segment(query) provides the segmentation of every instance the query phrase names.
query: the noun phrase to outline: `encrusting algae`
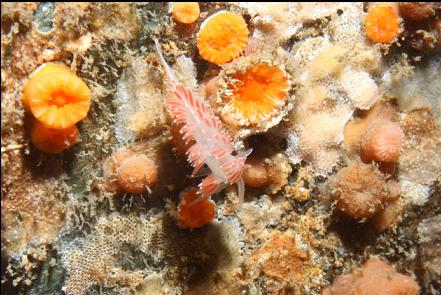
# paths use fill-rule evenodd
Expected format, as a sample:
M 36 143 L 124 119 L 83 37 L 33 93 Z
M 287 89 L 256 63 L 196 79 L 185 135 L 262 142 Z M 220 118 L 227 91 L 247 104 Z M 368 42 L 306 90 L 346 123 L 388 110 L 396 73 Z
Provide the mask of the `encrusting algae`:
M 343 3 L 274 3 L 182 2 L 84 3 L 42 2 L 38 3 L 1 3 L 2 185 L 2 294 L 62 294 L 73 295 L 107 294 L 234 295 L 245 294 L 344 295 L 361 294 L 376 295 L 439 295 L 441 259 L 440 245 L 441 141 L 440 74 L 441 6 L 436 2 Z

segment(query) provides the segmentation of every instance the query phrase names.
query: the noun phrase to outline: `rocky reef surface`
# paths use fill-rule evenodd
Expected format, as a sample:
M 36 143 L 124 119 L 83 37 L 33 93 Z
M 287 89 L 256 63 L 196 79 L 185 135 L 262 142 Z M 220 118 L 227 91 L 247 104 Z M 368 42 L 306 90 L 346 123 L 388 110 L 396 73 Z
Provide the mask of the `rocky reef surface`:
M 2 174 L 1 213 L 1 294 L 342 294 L 441 294 L 441 6 L 437 3 L 220 3 L 63 3 L 1 3 L 1 170 Z M 166 73 L 155 49 L 155 39 L 178 81 L 205 102 L 208 109 L 220 120 L 236 154 L 252 149 L 241 172 L 246 188 L 243 202 L 235 186 L 229 185 L 203 202 L 192 204 L 201 176 L 194 177 L 186 156 L 194 142 L 182 139 L 183 127 L 171 114 L 165 100 L 170 94 Z M 47 109 L 53 111 L 66 101 L 74 110 L 79 82 L 88 86 L 83 98 L 89 106 L 86 117 L 74 118 L 76 112 L 64 111 L 63 117 L 75 119 L 76 136 L 57 138 L 66 128 L 56 129 L 57 117 L 45 114 L 34 98 L 56 87 L 68 88 L 69 97 L 58 95 Z M 58 73 L 65 73 L 58 86 L 53 81 Z M 48 71 L 47 64 L 65 65 Z

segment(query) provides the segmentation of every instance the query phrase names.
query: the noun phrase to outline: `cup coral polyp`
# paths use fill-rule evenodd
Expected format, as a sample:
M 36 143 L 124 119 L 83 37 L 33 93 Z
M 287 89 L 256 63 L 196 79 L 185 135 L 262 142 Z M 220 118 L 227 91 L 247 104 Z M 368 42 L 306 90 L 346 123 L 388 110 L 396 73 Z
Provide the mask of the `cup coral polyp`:
M 245 21 L 243 17 L 234 13 L 223 11 L 221 11 L 206 19 L 202 25 L 197 38 L 197 47 L 202 58 L 210 62 L 217 64 L 221 64 L 227 62 L 236 57 L 240 54 L 247 44 L 249 32 Z
M 199 228 L 212 221 L 215 215 L 216 211 L 216 205 L 209 197 L 195 204 L 193 204 L 195 200 L 199 197 L 196 190 L 192 188 L 181 193 L 179 206 L 178 207 L 178 217 L 180 226 L 186 228 Z
M 173 4 L 171 8 L 173 16 L 176 22 L 186 24 L 191 24 L 195 22 L 199 17 L 200 12 L 199 5 L 197 2 L 177 2 Z
M 75 125 L 69 127 L 65 129 L 50 129 L 44 126 L 40 121 L 34 120 L 31 132 L 31 141 L 39 150 L 50 154 L 54 154 L 59 153 L 69 148 L 73 145 L 79 140 L 80 136 L 78 129 Z
M 277 66 L 271 65 L 265 62 L 262 62 L 249 66 L 245 71 L 236 73 L 233 78 L 233 82 L 228 89 L 231 95 L 226 96 L 226 101 L 227 107 L 231 109 L 234 113 L 238 115 L 238 119 L 246 124 L 255 124 L 276 113 L 280 107 L 284 105 L 288 92 L 289 87 L 288 78 L 284 71 Z
M 42 123 L 48 128 L 53 129 L 65 129 L 72 126 L 86 117 L 90 107 L 90 90 L 84 82 L 64 65 L 54 64 L 45 64 L 34 73 L 27 82 L 24 88 L 23 95 L 23 102 L 26 108 L 30 110 L 35 118 Z
M 388 43 L 394 40 L 397 36 L 399 32 L 400 23 L 400 19 L 396 8 L 389 5 L 383 5 L 375 4 L 374 6 L 370 7 L 366 16 L 365 21 L 365 27 L 366 35 L 372 40 L 376 42 L 384 43 Z
M 369 162 L 374 161 L 390 163 L 398 160 L 402 143 L 403 142 L 404 134 L 401 128 L 397 123 L 385 121 L 380 121 L 373 124 L 364 134 L 361 141 L 361 156 L 364 162 Z

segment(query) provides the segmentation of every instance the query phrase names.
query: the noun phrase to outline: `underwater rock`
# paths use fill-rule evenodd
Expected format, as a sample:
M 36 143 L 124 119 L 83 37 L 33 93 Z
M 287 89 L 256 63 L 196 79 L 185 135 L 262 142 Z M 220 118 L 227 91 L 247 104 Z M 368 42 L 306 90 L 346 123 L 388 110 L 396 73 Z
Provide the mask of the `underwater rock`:
M 267 288 L 273 293 L 279 293 L 300 281 L 307 265 L 309 261 L 308 253 L 296 247 L 295 239 L 287 233 L 282 234 L 276 231 L 271 238 L 267 241 L 257 250 L 252 253 L 244 263 L 246 274 L 250 279 L 255 280 L 263 276 L 268 278 L 269 280 L 265 282 Z
M 439 286 L 437 279 L 441 274 L 441 238 L 440 240 L 441 233 L 439 225 L 441 221 L 441 215 L 436 215 L 436 216 L 425 219 L 418 224 L 419 248 L 421 259 L 419 262 L 423 271 L 423 282 L 427 289 L 431 291 L 433 295 L 436 290 Z
M 41 2 L 41 3 L 1 3 L 1 50 L 2 294 L 95 294 L 176 295 L 297 294 L 306 295 L 358 293 L 375 294 L 418 293 L 417 281 L 423 294 L 438 294 L 441 287 L 439 248 L 439 189 L 441 162 L 440 48 L 441 24 L 438 3 L 256 3 L 202 2 L 190 4 L 190 10 L 175 10 L 189 4 L 156 2 L 108 3 Z M 244 199 L 239 202 L 239 190 L 230 184 L 203 202 L 192 204 L 178 197 L 187 188 L 195 188 L 204 174 L 212 172 L 205 166 L 193 177 L 185 155 L 194 142 L 185 142 L 180 131 L 186 127 L 173 122 L 165 107 L 168 96 L 166 74 L 154 49 L 156 39 L 160 43 L 166 60 L 179 82 L 204 101 L 207 110 L 219 116 L 221 126 L 232 136 L 231 156 L 253 149 L 242 175 L 245 183 Z M 71 96 L 47 93 L 48 106 L 28 112 L 29 104 L 54 85 L 38 80 L 31 96 L 22 103 L 22 90 L 34 71 L 44 64 L 62 64 L 91 90 L 87 116 L 75 120 L 75 111 L 46 112 L 77 95 L 71 75 L 55 79 L 70 89 Z M 213 125 L 197 122 L 190 128 L 204 134 L 200 140 L 212 148 L 223 147 L 223 141 L 211 135 Z M 46 129 L 31 128 L 36 117 L 48 124 L 70 122 L 50 137 Z M 402 275 L 386 262 L 374 257 L 386 257 Z M 209 166 L 220 176 L 217 164 Z M 358 270 L 350 270 L 366 261 Z

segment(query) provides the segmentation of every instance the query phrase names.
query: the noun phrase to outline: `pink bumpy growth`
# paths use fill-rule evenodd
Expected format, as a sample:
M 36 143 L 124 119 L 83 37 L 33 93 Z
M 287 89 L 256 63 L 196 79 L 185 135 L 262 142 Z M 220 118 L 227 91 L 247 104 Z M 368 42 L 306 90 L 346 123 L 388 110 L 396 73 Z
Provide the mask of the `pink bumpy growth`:
M 194 141 L 195 142 L 187 152 L 189 162 L 193 165 L 194 169 L 192 174 L 194 175 L 206 164 L 212 172 L 200 183 L 198 193 L 201 196 L 195 201 L 197 202 L 207 198 L 219 191 L 226 185 L 230 185 L 236 183 L 238 187 L 239 197 L 242 201 L 244 193 L 244 182 L 241 176 L 244 166 L 246 158 L 251 152 L 251 150 L 236 155 L 232 155 L 233 151 L 232 146 L 232 140 L 223 127 L 220 121 L 205 104 L 201 98 L 196 96 L 179 82 L 168 65 L 163 58 L 158 40 L 155 40 L 156 48 L 158 55 L 163 66 L 167 73 L 169 82 L 169 97 L 165 98 L 165 102 L 176 123 L 183 125 L 180 132 L 186 142 Z

